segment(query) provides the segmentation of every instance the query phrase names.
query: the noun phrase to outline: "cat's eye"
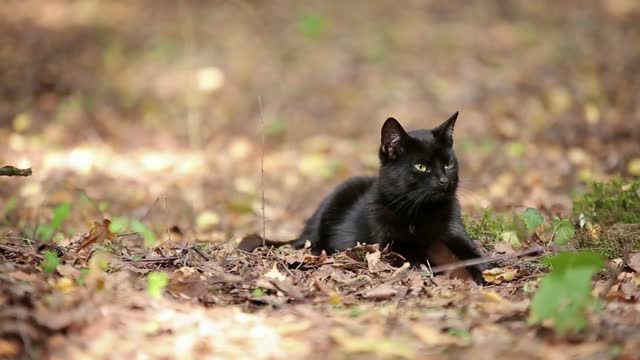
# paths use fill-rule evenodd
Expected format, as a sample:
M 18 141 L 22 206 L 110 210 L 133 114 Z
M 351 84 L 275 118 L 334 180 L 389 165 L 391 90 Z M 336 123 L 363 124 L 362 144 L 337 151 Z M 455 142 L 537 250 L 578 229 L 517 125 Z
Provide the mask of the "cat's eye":
M 445 164 L 445 169 L 448 170 L 452 169 L 453 168 L 455 164 L 454 164 L 453 160 L 451 160 L 446 163 L 448 164 Z
M 414 163 L 414 168 L 419 171 L 422 172 L 430 172 L 430 169 L 424 164 L 420 163 L 416 163 L 415 165 Z

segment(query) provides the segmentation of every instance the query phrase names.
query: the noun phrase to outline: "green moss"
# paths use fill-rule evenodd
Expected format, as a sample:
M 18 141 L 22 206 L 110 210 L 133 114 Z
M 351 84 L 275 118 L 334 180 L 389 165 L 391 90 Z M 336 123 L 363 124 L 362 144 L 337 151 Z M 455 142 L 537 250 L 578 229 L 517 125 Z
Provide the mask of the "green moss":
M 472 239 L 476 239 L 481 241 L 484 243 L 493 243 L 501 239 L 502 235 L 508 226 L 504 216 L 499 214 L 496 214 L 489 209 L 485 209 L 481 216 L 477 217 L 467 216 L 465 219 L 465 224 L 467 231 Z
M 579 216 L 583 215 L 587 220 L 595 224 L 609 225 L 618 223 L 627 224 L 631 224 L 640 223 L 640 179 L 628 180 L 617 178 L 607 183 L 592 183 L 588 191 L 578 195 L 574 199 L 574 215 Z
M 594 249 L 611 258 L 619 258 L 627 251 L 640 251 L 640 179 L 628 180 L 617 178 L 605 183 L 593 183 L 587 192 L 577 195 L 574 199 L 574 213 L 583 223 L 572 242 L 573 246 L 584 249 Z
M 633 252 L 640 251 L 640 224 L 630 224 L 594 225 L 589 223 L 583 228 L 578 230 L 574 238 L 571 243 L 574 247 L 582 249 L 590 249 L 595 250 L 610 258 L 620 258 L 628 251 Z

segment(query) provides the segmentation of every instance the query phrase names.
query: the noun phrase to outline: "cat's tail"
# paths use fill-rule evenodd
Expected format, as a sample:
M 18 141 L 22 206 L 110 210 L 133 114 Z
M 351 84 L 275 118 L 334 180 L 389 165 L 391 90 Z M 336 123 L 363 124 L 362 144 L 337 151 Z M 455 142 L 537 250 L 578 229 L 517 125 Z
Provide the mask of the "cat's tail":
M 258 234 L 254 233 L 246 236 L 242 238 L 237 248 L 243 251 L 251 252 L 257 248 L 263 246 L 268 246 L 279 247 L 289 245 L 297 249 L 301 249 L 304 248 L 306 240 L 303 238 L 298 238 L 293 240 L 287 241 L 277 241 L 266 239 L 262 239 L 264 238 Z

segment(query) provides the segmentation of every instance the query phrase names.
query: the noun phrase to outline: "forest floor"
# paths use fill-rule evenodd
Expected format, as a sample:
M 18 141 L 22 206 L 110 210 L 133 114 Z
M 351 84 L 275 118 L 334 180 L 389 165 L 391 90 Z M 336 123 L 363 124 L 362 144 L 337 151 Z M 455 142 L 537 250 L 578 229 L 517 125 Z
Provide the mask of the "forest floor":
M 486 210 L 507 217 L 535 207 L 548 219 L 558 216 L 579 224 L 573 202 L 590 181 L 623 177 L 619 192 L 640 199 L 627 185 L 640 174 L 640 55 L 630 44 L 640 43 L 640 7 L 631 1 L 515 2 L 488 1 L 477 5 L 417 1 L 401 8 L 389 0 L 370 5 L 318 1 L 307 4 L 177 1 L 108 2 L 56 0 L 46 2 L 7 0 L 0 12 L 0 164 L 34 169 L 30 177 L 0 177 L 0 358 L 101 359 L 247 359 L 314 358 L 640 359 L 640 285 L 638 248 L 609 252 L 611 269 L 594 278 L 594 294 L 603 300 L 602 309 L 589 314 L 586 330 L 566 336 L 555 334 L 552 323 L 530 324 L 530 301 L 547 269 L 539 265 L 540 258 L 555 251 L 544 236 L 515 234 Z M 519 249 L 542 248 L 542 253 L 500 261 L 496 267 L 513 276 L 489 277 L 483 286 L 407 267 L 397 255 L 369 246 L 330 256 L 315 256 L 285 247 L 246 253 L 235 247 L 244 235 L 264 231 L 272 239 L 292 239 L 330 188 L 350 176 L 376 174 L 380 124 L 392 115 L 409 128 L 432 127 L 460 109 L 455 138 L 461 169 L 460 197 L 470 228 L 489 256 L 514 255 Z M 616 241 L 640 244 L 638 231 L 618 234 Z

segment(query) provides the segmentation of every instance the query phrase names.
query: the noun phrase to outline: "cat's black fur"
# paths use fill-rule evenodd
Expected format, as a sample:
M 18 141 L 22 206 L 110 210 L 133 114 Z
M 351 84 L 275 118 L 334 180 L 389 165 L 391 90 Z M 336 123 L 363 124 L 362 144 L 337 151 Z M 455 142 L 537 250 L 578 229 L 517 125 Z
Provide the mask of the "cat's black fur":
M 379 156 L 381 165 L 378 177 L 355 177 L 344 182 L 322 201 L 315 213 L 307 220 L 306 225 L 300 236 L 291 244 L 299 248 L 304 246 L 306 239 L 310 241 L 313 252 L 318 253 L 324 250 L 328 253 L 344 250 L 360 243 L 379 243 L 383 249 L 388 244 L 393 251 L 402 255 L 414 265 L 429 261 L 431 266 L 439 265 L 426 257 L 430 244 L 440 241 L 458 258 L 463 260 L 481 257 L 481 253 L 467 233 L 461 219 L 461 210 L 456 194 L 458 182 L 458 162 L 453 150 L 453 132 L 458 113 L 456 113 L 441 125 L 433 129 L 406 132 L 397 120 L 390 118 L 383 124 Z M 482 282 L 482 266 L 473 266 L 466 268 L 477 282 Z M 428 167 L 429 172 L 419 171 L 414 164 L 422 164 Z

